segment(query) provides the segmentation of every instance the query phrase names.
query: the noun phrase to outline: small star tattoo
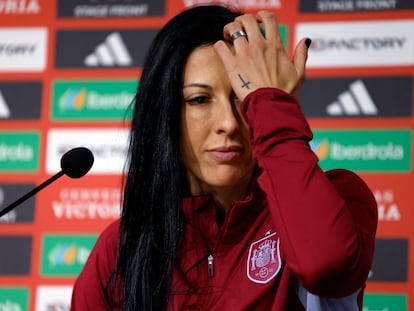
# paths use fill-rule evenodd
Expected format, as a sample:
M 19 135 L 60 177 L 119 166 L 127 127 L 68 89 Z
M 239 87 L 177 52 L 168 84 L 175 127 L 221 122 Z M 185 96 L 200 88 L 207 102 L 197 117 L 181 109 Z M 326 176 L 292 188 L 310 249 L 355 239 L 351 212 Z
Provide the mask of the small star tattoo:
M 242 88 L 247 87 L 245 88 L 250 89 L 249 84 L 252 82 L 248 81 L 245 81 L 239 73 L 238 76 L 239 77 L 243 84 L 241 86 Z

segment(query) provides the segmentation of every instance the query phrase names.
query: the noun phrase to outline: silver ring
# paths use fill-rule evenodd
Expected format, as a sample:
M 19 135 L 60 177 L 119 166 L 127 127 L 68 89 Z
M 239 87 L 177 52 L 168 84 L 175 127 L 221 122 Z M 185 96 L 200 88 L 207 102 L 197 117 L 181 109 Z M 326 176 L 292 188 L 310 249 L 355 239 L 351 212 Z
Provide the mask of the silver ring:
M 235 32 L 232 34 L 231 33 L 231 37 L 232 41 L 233 41 L 240 37 L 245 37 L 247 40 L 247 34 L 242 30 Z

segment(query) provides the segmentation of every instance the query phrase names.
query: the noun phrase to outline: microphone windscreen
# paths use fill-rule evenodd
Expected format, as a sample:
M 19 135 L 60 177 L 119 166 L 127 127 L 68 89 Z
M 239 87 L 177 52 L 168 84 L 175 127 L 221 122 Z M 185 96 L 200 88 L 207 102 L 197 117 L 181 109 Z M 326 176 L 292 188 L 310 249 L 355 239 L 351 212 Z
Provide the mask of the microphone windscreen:
M 94 161 L 94 157 L 91 151 L 84 147 L 78 147 L 72 149 L 68 151 L 62 156 L 61 161 L 61 166 L 63 173 L 72 178 L 79 178 L 85 175 L 89 171 L 92 166 Z

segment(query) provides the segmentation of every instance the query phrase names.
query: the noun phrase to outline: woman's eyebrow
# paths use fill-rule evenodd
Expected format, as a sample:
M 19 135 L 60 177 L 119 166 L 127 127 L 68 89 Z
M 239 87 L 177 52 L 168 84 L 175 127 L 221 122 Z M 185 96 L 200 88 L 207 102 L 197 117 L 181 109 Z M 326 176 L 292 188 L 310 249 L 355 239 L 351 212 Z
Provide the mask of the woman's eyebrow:
M 210 86 L 205 84 L 199 83 L 191 83 L 183 85 L 183 88 L 193 87 L 202 88 L 209 89 L 210 91 L 211 87 Z

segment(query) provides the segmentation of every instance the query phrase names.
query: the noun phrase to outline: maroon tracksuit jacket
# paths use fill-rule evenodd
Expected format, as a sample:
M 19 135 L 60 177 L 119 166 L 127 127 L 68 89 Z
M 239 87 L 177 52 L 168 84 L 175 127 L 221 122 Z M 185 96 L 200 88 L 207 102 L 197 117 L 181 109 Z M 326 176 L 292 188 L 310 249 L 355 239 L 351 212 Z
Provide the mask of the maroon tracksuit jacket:
M 364 182 L 354 173 L 341 169 L 323 172 L 318 165 L 318 160 L 308 144 L 312 134 L 295 98 L 280 90 L 267 88 L 255 91 L 244 100 L 241 107 L 250 127 L 249 131 L 254 157 L 258 165 L 258 171 L 247 196 L 243 201 L 234 202 L 230 208 L 221 227 L 217 225 L 216 208 L 210 196 L 197 196 L 183 199 L 182 207 L 186 218 L 184 236 L 177 255 L 178 261 L 174 271 L 170 304 L 170 310 L 256 310 L 265 311 L 304 310 L 303 304 L 310 310 L 362 310 L 362 298 L 366 279 L 372 263 L 377 221 L 377 211 L 374 197 Z M 110 310 L 104 297 L 104 286 L 115 264 L 118 225 L 116 221 L 99 238 L 83 270 L 75 283 L 72 300 L 72 311 L 89 310 Z M 337 307 L 337 302 L 346 304 Z

